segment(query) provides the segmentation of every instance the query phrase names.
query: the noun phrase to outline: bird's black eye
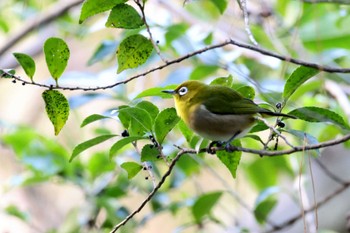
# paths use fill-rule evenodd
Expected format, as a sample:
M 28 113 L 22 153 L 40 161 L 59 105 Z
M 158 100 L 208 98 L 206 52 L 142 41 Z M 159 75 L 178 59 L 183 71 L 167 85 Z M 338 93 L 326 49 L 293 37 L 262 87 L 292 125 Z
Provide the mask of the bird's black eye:
M 188 91 L 188 88 L 186 87 L 181 87 L 178 91 L 179 95 L 181 96 L 185 95 Z

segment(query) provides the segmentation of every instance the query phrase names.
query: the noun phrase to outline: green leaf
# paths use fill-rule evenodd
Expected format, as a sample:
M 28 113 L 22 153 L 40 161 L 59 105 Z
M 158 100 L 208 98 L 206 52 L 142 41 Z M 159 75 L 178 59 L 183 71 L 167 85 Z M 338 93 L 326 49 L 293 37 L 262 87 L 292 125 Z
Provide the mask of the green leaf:
M 223 150 L 224 151 L 217 151 L 217 156 L 222 163 L 227 167 L 231 174 L 233 178 L 236 178 L 236 174 L 237 170 L 241 157 L 242 153 L 241 151 L 227 152 Z M 231 145 L 236 146 L 241 146 L 241 144 L 239 140 L 236 140 L 232 142 Z
M 200 196 L 195 202 L 193 206 L 192 207 L 192 213 L 194 217 L 196 222 L 199 223 L 202 221 L 205 216 L 210 215 L 211 212 L 213 208 L 218 201 L 222 194 L 222 192 L 211 192 Z
M 195 174 L 199 174 L 201 172 L 202 168 L 202 166 L 194 159 L 189 155 L 184 155 L 186 156 L 182 156 L 180 160 L 176 163 L 176 165 L 179 169 L 183 171 L 186 177 L 190 177 Z
M 253 87 L 249 86 L 245 86 L 238 88 L 236 91 L 240 93 L 240 94 L 246 98 L 250 99 L 254 99 L 255 95 L 255 91 Z
M 269 128 L 266 124 L 261 121 L 258 121 L 252 128 L 249 132 L 250 133 L 254 133 L 258 132 L 263 131 Z
M 178 124 L 176 125 L 180 128 L 179 129 L 185 138 L 188 144 L 189 142 L 189 145 L 192 139 L 194 134 L 192 130 L 182 121 L 184 120 L 180 120 Z
M 190 75 L 190 79 L 193 80 L 201 80 L 209 76 L 217 71 L 219 67 L 215 65 L 198 65 L 200 66 L 196 66 L 196 67 L 192 72 Z
M 217 8 L 220 12 L 222 14 L 223 14 L 227 7 L 228 2 L 226 1 L 228 0 L 211 0 L 211 1 Z
M 293 135 L 299 139 L 303 144 L 310 145 L 318 144 L 319 143 L 317 139 L 311 135 L 305 132 L 297 130 L 287 129 L 289 130 L 283 130 Z M 320 153 L 319 149 L 314 149 L 316 150 L 309 151 L 309 153 L 315 152 L 315 155 L 318 156 L 320 155 Z
M 5 212 L 9 215 L 14 216 L 24 221 L 27 221 L 28 219 L 28 214 L 18 209 L 18 207 L 14 205 L 10 205 L 5 208 Z
M 213 80 L 210 84 L 211 85 L 221 85 L 226 86 L 231 88 L 233 84 L 233 79 L 232 75 L 227 76 L 229 77 L 220 77 Z
M 68 47 L 65 41 L 59 38 L 52 37 L 48 39 L 47 39 L 44 44 L 44 52 L 47 66 L 51 75 L 55 80 L 57 85 L 57 81 L 64 71 L 67 65 L 70 56 L 70 52 Z
M 156 161 L 158 160 L 159 152 L 157 148 L 153 145 L 151 144 L 147 144 L 142 148 L 141 155 L 141 162 L 150 161 Z
M 93 114 L 84 119 L 81 125 L 79 126 L 82 127 L 83 127 L 93 122 L 103 119 L 109 118 L 109 117 L 97 114 Z
M 279 189 L 275 187 L 270 187 L 260 193 L 256 201 L 254 210 L 254 214 L 257 221 L 261 224 L 265 223 L 269 214 L 277 204 L 276 193 L 278 193 Z
M 130 118 L 134 120 L 141 125 L 146 132 L 150 132 L 152 129 L 152 120 L 150 114 L 145 110 L 141 108 L 135 107 L 126 107 L 128 108 L 123 108 L 119 110 L 120 113 L 128 115 Z
M 135 136 L 128 136 L 130 137 L 123 138 L 115 143 L 115 145 L 114 143 L 110 149 L 109 156 L 111 159 L 119 150 L 125 146 L 130 143 L 138 140 L 147 139 L 147 137 Z
M 143 166 L 137 163 L 133 162 L 126 162 L 122 164 L 121 163 L 121 167 L 128 173 L 128 179 L 131 179 L 137 175 L 143 168 Z
M 118 4 L 120 4 L 125 2 L 128 0 L 85 0 L 82 6 L 79 20 L 79 24 L 83 23 L 87 18 L 97 14 L 111 9 Z
M 89 60 L 87 64 L 90 66 L 96 63 L 105 59 L 110 55 L 114 55 L 115 52 L 118 44 L 117 41 L 111 40 L 105 40 L 101 42 L 101 43 L 94 52 L 92 56 Z
M 68 118 L 70 109 L 69 108 L 69 104 L 67 100 L 63 94 L 56 90 L 47 90 L 42 93 L 43 100 L 44 99 L 46 111 L 48 116 L 54 127 L 55 135 L 58 135 L 61 130 L 65 124 Z
M 34 60 L 29 55 L 21 53 L 13 53 L 13 54 L 19 63 L 22 67 L 29 78 L 33 81 L 33 78 L 36 68 Z
M 169 86 L 161 87 L 156 87 L 145 90 L 136 96 L 134 99 L 140 98 L 144 97 L 155 96 L 163 98 L 172 98 L 172 95 L 165 93 L 164 93 L 161 91 L 168 90 L 172 90 L 176 88 L 178 86 L 176 85 L 167 85 Z
M 187 24 L 183 23 L 178 23 L 180 24 L 174 24 L 170 26 L 167 28 L 167 32 L 165 34 L 166 43 L 168 46 L 175 40 L 185 35 L 186 31 L 187 30 L 189 26 Z
M 102 174 L 108 172 L 114 171 L 115 169 L 115 163 L 110 161 L 108 155 L 109 154 L 104 151 L 103 152 L 99 152 L 95 153 L 89 158 L 87 163 L 85 167 L 86 167 L 87 170 L 92 178 L 96 178 L 100 176 Z
M 153 49 L 153 46 L 150 40 L 149 40 L 145 37 L 141 35 L 137 34 L 138 35 L 133 35 L 126 38 L 122 41 L 117 51 L 118 66 L 118 70 L 117 73 L 121 73 L 124 70 L 131 68 L 135 68 L 139 66 L 140 65 L 144 64 L 151 54 Z
M 168 108 L 166 109 L 165 109 L 159 113 L 155 120 L 154 126 L 154 130 L 157 142 L 161 145 L 166 135 L 173 129 L 180 119 L 177 115 L 175 108 Z
M 156 106 L 152 103 L 148 101 L 142 101 L 137 104 L 136 105 L 135 107 L 143 109 L 148 112 L 152 120 L 153 123 L 154 121 L 157 116 L 159 112 L 159 110 L 157 106 Z
M 281 177 L 280 172 L 286 173 L 292 177 L 294 174 L 293 168 L 291 167 L 289 159 L 283 156 L 277 157 L 268 157 L 258 158 L 250 164 L 246 165 L 244 170 L 247 174 L 250 182 L 255 185 L 258 190 L 263 190 L 269 187 L 274 186 L 278 184 L 278 178 Z
M 304 107 L 296 109 L 295 109 L 288 113 L 289 114 L 294 116 L 298 118 L 299 119 L 310 122 L 329 122 L 334 124 L 344 129 L 349 130 L 350 130 L 349 126 L 340 115 L 330 110 L 322 108 L 316 107 Z
M 298 88 L 300 86 L 305 82 L 314 76 L 320 71 L 316 69 L 303 66 L 301 66 L 294 70 L 294 71 L 287 80 L 285 85 L 283 93 L 284 103 L 286 103 L 289 98 Z
M 107 21 L 105 25 L 107 27 L 111 27 L 129 29 L 136 29 L 140 27 L 144 24 L 144 22 L 136 10 L 131 6 L 127 4 L 119 4 L 114 7 L 110 13 Z
M 71 156 L 69 160 L 70 163 L 77 155 L 78 155 L 82 152 L 91 147 L 101 143 L 118 135 L 103 135 L 91 139 L 82 143 L 81 143 L 74 148 Z

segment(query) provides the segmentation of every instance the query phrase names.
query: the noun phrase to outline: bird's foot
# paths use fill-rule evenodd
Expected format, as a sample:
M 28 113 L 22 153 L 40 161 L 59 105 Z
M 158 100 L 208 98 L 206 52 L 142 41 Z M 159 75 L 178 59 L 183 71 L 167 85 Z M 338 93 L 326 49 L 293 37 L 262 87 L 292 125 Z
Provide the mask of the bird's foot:
M 210 154 L 216 154 L 216 150 L 212 147 L 215 147 L 213 146 L 220 147 L 224 144 L 222 142 L 218 141 L 212 141 L 209 145 L 207 149 L 207 152 Z
M 225 144 L 225 151 L 231 153 L 235 151 L 236 151 L 236 147 L 230 144 L 232 143 L 228 142 Z

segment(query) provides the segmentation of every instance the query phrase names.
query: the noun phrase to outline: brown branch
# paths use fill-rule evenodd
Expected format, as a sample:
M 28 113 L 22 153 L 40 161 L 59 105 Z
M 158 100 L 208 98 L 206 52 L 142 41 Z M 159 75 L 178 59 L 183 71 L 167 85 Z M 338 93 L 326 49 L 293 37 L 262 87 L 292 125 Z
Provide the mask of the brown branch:
M 220 43 L 206 47 L 183 56 L 173 60 L 167 62 L 167 63 L 151 69 L 147 71 L 128 78 L 122 81 L 109 85 L 105 86 L 87 87 L 71 87 L 55 86 L 33 82 L 28 81 L 23 79 L 19 76 L 13 75 L 6 73 L 5 74 L 25 84 L 33 85 L 50 89 L 57 89 L 75 91 L 75 90 L 92 91 L 110 89 L 116 86 L 127 83 L 135 79 L 145 76 L 158 70 L 160 70 L 174 64 L 179 63 L 187 59 L 205 52 L 219 48 L 229 45 L 233 45 L 260 53 L 264 55 L 276 58 L 283 61 L 289 62 L 295 64 L 313 68 L 326 72 L 331 73 L 350 73 L 350 68 L 341 68 L 335 67 L 325 66 L 315 63 L 308 62 L 286 56 L 280 55 L 264 49 L 247 44 L 236 41 L 236 40 L 231 39 Z
M 28 34 L 38 27 L 45 25 L 51 22 L 65 13 L 73 7 L 78 5 L 84 1 L 82 0 L 73 0 L 69 1 L 65 1 L 63 5 L 62 2 L 60 2 L 53 6 L 49 9 L 45 10 L 45 13 L 36 17 L 30 21 L 25 24 L 24 25 L 19 31 L 15 33 L 7 39 L 5 43 L 0 48 L 0 57 Z
M 152 198 L 161 187 L 171 173 L 176 163 L 180 158 L 180 157 L 186 153 L 186 150 L 180 150 L 173 160 L 172 161 L 167 171 L 162 177 L 158 184 L 141 204 L 138 208 L 125 218 L 123 221 L 116 225 L 110 233 L 115 233 L 120 227 L 124 225 L 130 220 L 138 213 L 143 209 L 143 208 Z
M 161 187 L 164 183 L 167 178 L 171 173 L 176 163 L 182 155 L 186 154 L 196 154 L 200 152 L 205 152 L 209 149 L 203 148 L 198 151 L 193 149 L 184 149 L 180 147 L 175 146 L 180 150 L 172 161 L 166 173 L 162 177 L 158 184 L 153 190 L 141 204 L 138 208 L 129 215 L 121 222 L 114 227 L 111 233 L 115 233 L 120 227 L 124 225 L 133 218 L 136 214 L 140 212 L 144 207 L 152 198 Z M 273 156 L 291 154 L 300 151 L 313 150 L 331 146 L 339 144 L 346 141 L 350 139 L 350 133 L 341 138 L 320 143 L 312 145 L 303 146 L 295 147 L 289 150 L 276 151 L 256 150 L 247 148 L 237 147 L 232 148 L 237 151 L 241 151 L 245 152 L 250 153 L 267 156 Z M 323 205 L 333 197 L 343 191 L 350 186 L 350 182 L 346 183 L 343 183 L 343 187 L 335 191 L 334 193 L 318 203 L 319 206 Z M 292 224 L 296 221 L 302 217 L 299 215 L 289 220 L 285 223 L 278 225 L 273 225 L 274 230 L 270 232 L 283 228 Z M 305 211 L 305 213 L 309 212 L 315 209 L 317 207 L 313 206 L 313 207 Z M 210 148 L 216 150 L 223 150 L 223 148 Z
M 291 154 L 296 152 L 314 150 L 331 146 L 343 143 L 344 142 L 350 140 L 350 134 L 349 134 L 337 139 L 331 140 L 316 144 L 310 145 L 298 146 L 294 146 L 294 148 L 290 149 L 277 151 L 261 150 L 239 147 L 234 147 L 230 148 L 232 152 L 233 151 L 240 151 L 248 153 L 255 154 L 262 156 L 271 156 L 269 157 Z M 188 149 L 187 148 L 186 153 L 192 153 L 194 154 L 199 152 L 193 149 Z M 223 150 L 226 148 L 221 148 L 215 147 L 217 148 L 210 148 L 215 151 Z M 201 152 L 205 152 L 209 149 L 205 148 L 203 148 L 198 151 Z

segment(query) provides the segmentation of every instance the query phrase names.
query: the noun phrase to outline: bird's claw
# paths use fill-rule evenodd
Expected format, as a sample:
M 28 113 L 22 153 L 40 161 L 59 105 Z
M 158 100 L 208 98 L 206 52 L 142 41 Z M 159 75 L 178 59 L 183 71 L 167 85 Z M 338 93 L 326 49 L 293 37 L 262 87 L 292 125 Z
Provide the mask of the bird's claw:
M 223 145 L 222 142 L 216 141 L 212 141 L 209 145 L 207 149 L 207 152 L 210 154 L 216 154 L 216 150 L 213 148 L 216 144 L 216 147 L 221 147 Z
M 229 143 L 228 142 L 225 146 L 225 151 L 231 153 L 235 151 L 236 149 L 237 148 Z

